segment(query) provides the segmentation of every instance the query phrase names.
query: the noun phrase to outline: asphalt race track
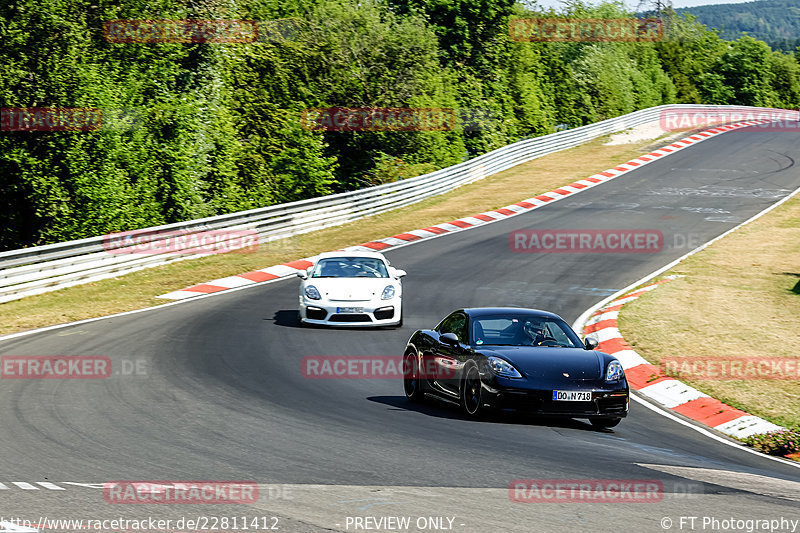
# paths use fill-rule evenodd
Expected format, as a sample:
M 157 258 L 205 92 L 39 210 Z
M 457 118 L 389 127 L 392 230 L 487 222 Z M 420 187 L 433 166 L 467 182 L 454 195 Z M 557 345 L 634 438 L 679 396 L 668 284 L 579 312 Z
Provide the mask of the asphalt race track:
M 400 355 L 412 330 L 435 325 L 445 314 L 458 307 L 496 305 L 535 307 L 560 313 L 569 323 L 593 304 L 749 218 L 800 187 L 800 171 L 792 158 L 800 152 L 800 134 L 743 130 L 706 140 L 609 182 L 520 216 L 386 252 L 392 264 L 409 272 L 404 280 L 405 324 L 401 330 L 310 329 L 297 327 L 297 279 L 266 284 L 157 309 L 0 341 L 1 355 L 100 355 L 110 357 L 115 373 L 105 380 L 3 380 L 0 392 L 0 520 L 18 517 L 35 522 L 42 531 L 80 530 L 41 523 L 51 519 L 76 519 L 221 516 L 276 517 L 268 524 L 280 531 L 431 531 L 480 532 L 523 531 L 713 531 L 734 531 L 738 520 L 800 520 L 800 469 L 711 439 L 634 401 L 628 418 L 611 431 L 595 432 L 587 422 L 505 416 L 487 421 L 466 421 L 456 409 L 437 404 L 407 405 L 400 380 L 306 379 L 301 373 L 300 358 L 312 355 Z M 259 503 L 248 505 L 124 505 L 104 502 L 102 484 L 114 480 L 251 480 L 261 484 Z M 508 233 L 521 229 L 592 229 L 659 229 L 665 237 L 661 252 L 632 254 L 514 253 L 509 247 Z M 507 488 L 514 479 L 660 480 L 665 492 L 659 502 L 514 503 Z M 355 522 L 354 517 L 411 517 L 408 529 L 389 522 Z

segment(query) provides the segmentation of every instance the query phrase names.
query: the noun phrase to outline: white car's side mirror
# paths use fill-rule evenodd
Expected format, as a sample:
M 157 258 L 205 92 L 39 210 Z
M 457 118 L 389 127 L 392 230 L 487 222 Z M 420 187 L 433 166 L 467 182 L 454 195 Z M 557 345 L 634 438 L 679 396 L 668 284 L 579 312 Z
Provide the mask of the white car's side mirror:
M 304 280 L 310 277 L 313 269 L 313 265 L 304 270 L 301 270 L 297 272 L 297 276 Z
M 395 278 L 399 278 L 403 277 L 407 275 L 407 272 L 401 269 L 393 269 L 393 273 Z

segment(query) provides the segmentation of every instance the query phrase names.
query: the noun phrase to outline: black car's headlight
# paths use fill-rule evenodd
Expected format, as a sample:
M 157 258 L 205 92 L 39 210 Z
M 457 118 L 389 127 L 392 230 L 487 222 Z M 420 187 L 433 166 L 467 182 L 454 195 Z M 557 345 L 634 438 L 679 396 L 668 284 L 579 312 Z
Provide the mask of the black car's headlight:
M 396 292 L 394 287 L 393 285 L 389 285 L 384 288 L 381 297 L 382 300 L 386 300 L 390 299 L 394 297 Z
M 503 359 L 489 355 L 488 360 L 489 366 L 494 374 L 504 377 L 513 378 L 521 378 L 522 376 L 520 372 L 511 364 Z
M 305 288 L 305 295 L 310 299 L 317 300 L 321 299 L 321 297 L 320 293 L 316 287 L 312 285 L 310 285 Z
M 620 381 L 624 376 L 624 371 L 622 365 L 618 361 L 614 360 L 609 363 L 606 370 L 605 381 L 610 382 Z

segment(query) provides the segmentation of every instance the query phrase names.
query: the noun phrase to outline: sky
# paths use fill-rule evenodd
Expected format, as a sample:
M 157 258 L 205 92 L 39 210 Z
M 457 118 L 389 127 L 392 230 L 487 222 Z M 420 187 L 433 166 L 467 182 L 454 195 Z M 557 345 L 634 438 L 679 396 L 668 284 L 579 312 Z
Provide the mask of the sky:
M 672 0 L 673 8 L 692 7 L 703 5 L 730 4 L 737 3 L 742 3 L 754 0 Z M 546 8 L 551 7 L 558 9 L 563 4 L 558 0 L 538 0 L 539 5 Z M 625 0 L 626 6 L 631 9 L 635 9 L 639 5 L 639 0 Z

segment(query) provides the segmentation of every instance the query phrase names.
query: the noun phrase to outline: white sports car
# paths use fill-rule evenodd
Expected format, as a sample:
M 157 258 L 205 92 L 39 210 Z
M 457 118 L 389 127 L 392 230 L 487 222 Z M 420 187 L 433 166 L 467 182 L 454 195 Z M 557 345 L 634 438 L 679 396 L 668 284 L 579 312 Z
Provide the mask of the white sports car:
M 296 273 L 302 280 L 299 293 L 300 317 L 301 324 L 312 324 L 346 326 L 401 326 L 403 322 L 402 315 L 402 288 L 400 278 L 406 275 L 405 271 L 393 268 L 382 254 L 377 252 L 338 252 L 321 253 L 312 267 Z

